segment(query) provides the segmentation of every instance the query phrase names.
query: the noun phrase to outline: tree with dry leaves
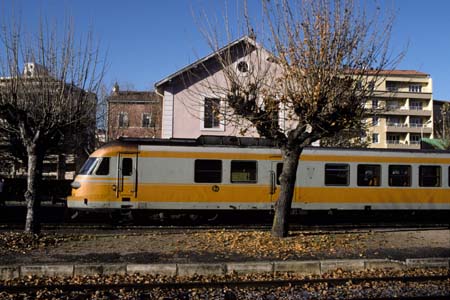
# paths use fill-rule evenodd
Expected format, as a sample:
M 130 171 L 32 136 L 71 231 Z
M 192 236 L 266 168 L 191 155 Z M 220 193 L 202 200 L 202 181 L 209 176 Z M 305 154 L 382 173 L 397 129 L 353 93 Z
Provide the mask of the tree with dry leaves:
M 281 150 L 283 167 L 280 179 L 281 189 L 276 205 L 272 233 L 276 237 L 286 237 L 288 232 L 288 218 L 294 193 L 299 158 L 303 149 L 318 140 L 335 136 L 361 126 L 365 112 L 364 105 L 371 96 L 375 86 L 382 82 L 383 70 L 392 69 L 403 54 L 393 55 L 388 51 L 394 14 L 377 8 L 372 11 L 358 5 L 352 0 L 263 0 L 264 14 L 262 22 L 268 36 L 261 32 L 261 43 L 272 51 L 265 51 L 256 40 L 255 32 L 247 9 L 243 10 L 248 37 L 245 50 L 252 67 L 236 65 L 236 51 L 231 47 L 226 51 L 218 47 L 219 41 L 216 28 L 209 30 L 207 26 L 203 26 L 203 31 L 210 46 L 216 54 L 224 74 L 226 85 L 210 80 L 208 85 L 225 104 L 222 119 L 236 124 L 241 128 L 246 126 L 253 128 L 260 136 L 274 140 Z
M 27 162 L 27 188 L 25 195 L 27 207 L 25 233 L 36 233 L 40 231 L 38 211 L 40 206 L 38 191 L 42 173 L 44 157 L 51 148 L 62 148 L 74 144 L 74 138 L 79 137 L 78 133 L 88 130 L 95 130 L 96 102 L 96 93 L 102 80 L 105 70 L 98 46 L 94 41 L 93 33 L 88 33 L 86 37 L 78 40 L 75 36 L 73 26 L 69 21 L 59 32 L 57 24 L 50 26 L 42 19 L 32 32 L 23 31 L 20 22 L 13 18 L 3 18 L 0 36 L 1 46 L 0 65 L 0 129 L 4 136 L 15 137 L 14 142 L 25 151 Z M 84 142 L 77 139 L 76 143 Z

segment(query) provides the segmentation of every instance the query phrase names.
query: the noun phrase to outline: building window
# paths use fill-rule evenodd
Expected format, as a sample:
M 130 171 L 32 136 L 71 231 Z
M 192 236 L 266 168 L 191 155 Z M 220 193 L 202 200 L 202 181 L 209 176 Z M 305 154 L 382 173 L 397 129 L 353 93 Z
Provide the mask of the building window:
M 386 89 L 387 91 L 396 92 L 398 91 L 398 87 L 396 83 L 395 82 L 387 81 L 386 82 Z
M 373 91 L 375 87 L 375 82 L 372 81 L 368 83 L 368 89 L 371 91 Z
M 419 166 L 419 186 L 426 187 L 436 187 L 441 186 L 441 179 L 440 181 L 441 173 L 441 167 L 439 166 Z
M 350 173 L 349 166 L 348 164 L 325 164 L 325 185 L 334 186 L 345 186 L 349 185 L 349 177 Z
M 118 119 L 119 123 L 119 128 L 125 128 L 129 127 L 129 122 L 128 113 L 126 112 L 120 112 L 119 115 Z
M 401 120 L 399 119 L 401 118 L 395 117 L 388 117 L 387 122 L 387 126 L 396 127 L 403 127 L 403 124 Z
M 390 165 L 389 168 L 388 172 L 389 176 L 389 186 L 410 186 L 411 184 L 411 166 L 407 165 Z
M 373 117 L 372 118 L 372 126 L 378 126 L 379 124 L 379 117 L 375 116 Z
M 387 143 L 390 144 L 400 144 L 400 136 L 398 135 L 394 135 L 391 134 L 387 135 Z
M 381 178 L 380 180 L 381 166 L 379 165 L 358 165 L 357 170 L 357 182 L 358 186 L 380 186 Z
M 362 88 L 362 83 L 360 80 L 356 82 L 356 89 L 361 90 Z
M 390 144 L 399 144 L 400 142 L 400 136 L 398 135 L 387 135 L 387 143 Z
M 373 133 L 372 136 L 372 143 L 376 144 L 379 143 L 379 134 L 377 133 Z
M 422 137 L 418 134 L 411 134 L 410 137 L 410 144 L 420 144 L 421 138 Z
M 420 101 L 412 101 L 410 104 L 410 110 L 423 110 L 423 103 Z
M 249 70 L 249 66 L 247 62 L 243 61 L 242 61 L 237 64 L 237 69 L 242 73 L 247 73 Z
M 396 110 L 400 108 L 399 102 L 394 100 L 390 100 L 389 102 L 388 100 L 388 109 L 391 110 Z
M 151 113 L 143 113 L 142 116 L 142 127 L 145 128 L 151 128 L 155 127 L 155 123 Z
M 409 92 L 420 93 L 422 92 L 422 86 L 420 85 L 409 85 Z
M 204 128 L 219 128 L 220 126 L 220 99 L 214 98 L 207 98 L 205 99 L 204 110 Z
M 200 183 L 220 183 L 222 180 L 222 160 L 202 160 L 198 159 L 200 160 L 195 160 L 195 168 L 194 181 Z
M 373 99 L 372 102 L 372 108 L 374 109 L 378 108 L 379 105 L 378 100 L 379 99 Z
M 257 162 L 255 161 L 231 161 L 231 182 L 234 183 L 256 183 L 257 181 Z
M 422 119 L 421 117 L 415 117 L 411 116 L 410 119 L 410 127 L 422 127 L 423 124 Z

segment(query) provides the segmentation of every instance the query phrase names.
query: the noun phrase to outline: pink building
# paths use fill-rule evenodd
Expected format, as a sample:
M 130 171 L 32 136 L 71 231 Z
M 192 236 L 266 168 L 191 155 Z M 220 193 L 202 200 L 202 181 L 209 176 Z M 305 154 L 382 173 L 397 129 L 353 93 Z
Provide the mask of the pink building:
M 235 41 L 163 79 L 155 84 L 155 91 L 163 97 L 162 112 L 162 138 L 196 138 L 201 135 L 248 136 L 257 136 L 256 131 L 248 124 L 242 121 L 238 126 L 236 120 L 232 120 L 232 115 L 227 108 L 226 103 L 222 100 L 228 84 L 224 72 L 230 71 L 244 81 L 263 69 L 276 68 L 271 55 L 253 39 L 246 36 Z M 224 70 L 223 58 L 226 58 L 229 70 Z M 243 128 L 247 129 L 244 134 Z

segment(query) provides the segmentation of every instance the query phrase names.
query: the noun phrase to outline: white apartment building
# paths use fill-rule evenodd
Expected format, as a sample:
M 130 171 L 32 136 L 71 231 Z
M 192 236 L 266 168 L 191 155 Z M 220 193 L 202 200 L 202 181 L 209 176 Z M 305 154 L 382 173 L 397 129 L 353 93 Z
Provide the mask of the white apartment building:
M 421 138 L 433 138 L 433 112 L 432 79 L 428 74 L 412 70 L 392 70 L 390 71 L 384 71 L 379 81 L 374 84 L 374 94 L 372 98 L 367 101 L 366 106 L 368 113 L 367 121 L 369 138 L 371 142 L 369 148 L 410 149 L 419 149 Z

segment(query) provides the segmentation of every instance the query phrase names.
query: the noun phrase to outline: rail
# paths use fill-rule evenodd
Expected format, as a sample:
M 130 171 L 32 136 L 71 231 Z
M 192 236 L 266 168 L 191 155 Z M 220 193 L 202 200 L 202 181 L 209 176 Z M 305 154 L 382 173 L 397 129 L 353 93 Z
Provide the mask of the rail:
M 332 291 L 337 286 L 349 288 L 352 285 L 363 284 L 368 294 L 371 292 L 366 289 L 374 289 L 374 297 L 370 296 L 366 298 L 351 297 L 351 299 L 416 299 L 447 299 L 450 297 L 450 275 L 403 276 L 344 278 L 294 279 L 296 280 L 262 280 L 258 281 L 236 280 L 201 281 L 187 282 L 159 282 L 119 283 L 107 284 L 103 283 L 97 284 L 41 284 L 33 285 L 33 283 L 13 285 L 0 285 L 0 292 L 12 294 L 28 294 L 41 291 L 57 291 L 58 293 L 73 292 L 95 293 L 99 291 L 119 291 L 124 292 L 134 290 L 142 291 L 163 290 L 191 291 L 201 289 L 205 290 L 218 289 L 226 289 L 230 291 L 236 290 L 261 288 L 268 289 L 275 289 L 287 287 L 295 294 L 295 288 L 299 287 L 299 292 L 306 287 L 313 287 L 318 285 L 322 288 L 331 288 Z M 386 283 L 391 283 L 389 286 L 395 287 L 401 284 L 414 283 L 422 283 L 441 286 L 446 284 L 449 285 L 448 290 L 443 289 L 441 294 L 422 296 L 424 295 L 416 296 L 408 295 L 407 287 L 404 288 L 405 295 L 396 294 L 391 297 L 376 297 L 376 284 L 381 282 Z

